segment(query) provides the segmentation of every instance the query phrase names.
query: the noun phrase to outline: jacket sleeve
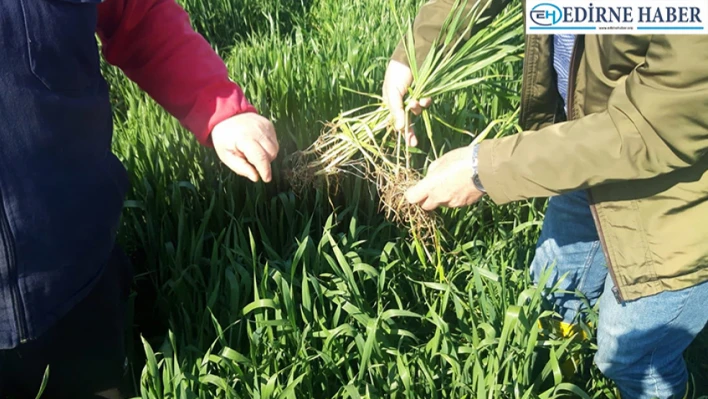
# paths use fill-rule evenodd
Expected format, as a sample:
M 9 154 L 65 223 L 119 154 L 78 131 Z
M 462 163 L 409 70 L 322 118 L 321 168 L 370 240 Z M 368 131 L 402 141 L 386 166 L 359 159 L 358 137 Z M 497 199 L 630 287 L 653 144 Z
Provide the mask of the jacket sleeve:
M 591 114 L 575 120 L 556 124 L 536 131 L 526 131 L 511 136 L 481 141 L 479 151 L 479 176 L 492 200 L 498 204 L 536 197 L 545 197 L 566 192 L 610 183 L 651 178 L 696 164 L 708 151 L 708 57 L 708 35 L 654 35 L 648 46 L 645 61 L 634 69 L 611 93 L 605 111 Z
M 97 34 L 102 42 L 102 52 L 107 62 L 121 69 L 124 73 L 168 112 L 179 120 L 184 127 L 193 133 L 199 142 L 205 145 L 211 145 L 210 134 L 214 126 L 223 120 L 240 113 L 256 112 L 255 108 L 250 104 L 239 86 L 230 80 L 225 64 L 204 38 L 192 29 L 189 17 L 184 9 L 173 0 L 107 0 L 98 6 Z
M 430 51 L 433 43 L 438 37 L 447 19 L 455 6 L 456 0 L 430 0 L 423 5 L 418 12 L 413 24 L 413 38 L 417 65 L 421 65 L 427 55 Z M 490 23 L 512 0 L 466 0 L 465 7 L 465 13 L 470 12 L 475 6 L 484 9 L 477 23 L 464 38 L 468 38 L 474 35 L 478 30 L 482 29 Z M 395 49 L 391 59 L 409 66 L 404 44 L 405 39 L 401 39 Z

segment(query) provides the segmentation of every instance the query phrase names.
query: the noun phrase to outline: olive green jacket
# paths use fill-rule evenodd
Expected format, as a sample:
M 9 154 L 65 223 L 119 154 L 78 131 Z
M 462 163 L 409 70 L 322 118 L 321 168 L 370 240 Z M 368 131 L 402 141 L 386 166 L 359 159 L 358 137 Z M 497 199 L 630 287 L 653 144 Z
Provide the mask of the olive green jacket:
M 526 35 L 520 123 L 524 131 L 518 134 L 482 141 L 479 150 L 479 176 L 491 199 L 498 204 L 538 197 L 547 197 L 577 190 L 588 190 L 591 200 L 591 207 L 618 301 L 632 300 L 664 291 L 682 289 L 708 280 L 708 35 L 587 35 L 577 40 L 571 63 L 568 96 L 568 117 L 564 115 L 552 62 L 552 35 Z M 439 0 L 426 2 L 413 23 L 417 54 L 426 54 L 452 7 L 453 0 Z M 499 13 L 508 1 L 490 0 L 484 6 L 490 18 Z M 405 56 L 400 45 L 392 58 L 405 63 Z

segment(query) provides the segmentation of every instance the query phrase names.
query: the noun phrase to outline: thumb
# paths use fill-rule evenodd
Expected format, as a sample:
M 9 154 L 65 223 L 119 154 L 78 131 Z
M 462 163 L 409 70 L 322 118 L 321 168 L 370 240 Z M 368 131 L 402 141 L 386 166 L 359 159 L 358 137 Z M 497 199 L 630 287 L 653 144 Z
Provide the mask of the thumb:
M 427 199 L 429 194 L 428 185 L 426 179 L 424 179 L 407 190 L 405 193 L 405 196 L 408 202 L 412 204 L 419 204 Z

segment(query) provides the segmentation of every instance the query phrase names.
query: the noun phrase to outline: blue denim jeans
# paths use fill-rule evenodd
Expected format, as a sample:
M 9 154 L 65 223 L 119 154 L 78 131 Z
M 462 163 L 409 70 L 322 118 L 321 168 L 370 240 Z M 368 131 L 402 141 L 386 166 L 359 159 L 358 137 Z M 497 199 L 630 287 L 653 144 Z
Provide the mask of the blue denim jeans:
M 573 324 L 584 310 L 599 303 L 599 321 L 597 327 L 597 350 L 594 360 L 600 370 L 616 383 L 623 399 L 682 398 L 686 390 L 688 374 L 682 353 L 705 326 L 708 319 L 708 282 L 683 290 L 667 292 L 619 304 L 612 293 L 613 282 L 608 273 L 605 259 L 591 213 L 586 192 L 580 191 L 550 198 L 535 256 L 531 266 L 531 275 L 536 282 L 546 267 L 553 266 L 552 276 L 546 286 L 557 285 L 562 291 L 547 297 L 566 323 Z

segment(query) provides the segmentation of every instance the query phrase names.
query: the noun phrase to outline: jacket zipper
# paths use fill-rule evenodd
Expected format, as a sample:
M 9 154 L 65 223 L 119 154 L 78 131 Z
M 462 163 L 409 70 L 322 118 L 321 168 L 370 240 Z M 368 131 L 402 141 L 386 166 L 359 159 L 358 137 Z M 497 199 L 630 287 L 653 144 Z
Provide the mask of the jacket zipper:
M 25 342 L 27 329 L 26 324 L 24 309 L 21 299 L 20 294 L 18 278 L 16 267 L 13 241 L 8 219 L 4 206 L 0 202 L 0 238 L 5 245 L 5 261 L 8 266 L 9 284 L 11 291 L 13 303 L 13 309 L 19 334 L 19 339 L 21 343 Z
M 612 292 L 618 303 L 622 304 L 624 301 L 622 294 L 618 286 L 616 277 L 607 246 L 604 237 L 603 231 L 592 195 L 591 190 L 586 190 L 590 200 L 590 207 L 594 222 L 598 231 L 599 238 L 607 263 L 608 270 L 613 282 L 613 287 Z M 572 120 L 575 118 L 574 107 L 574 101 L 573 88 L 575 84 L 577 60 L 578 45 L 585 36 L 577 36 L 575 41 L 571 57 L 571 62 L 569 74 L 568 91 L 568 102 L 567 106 L 568 110 L 568 120 Z

